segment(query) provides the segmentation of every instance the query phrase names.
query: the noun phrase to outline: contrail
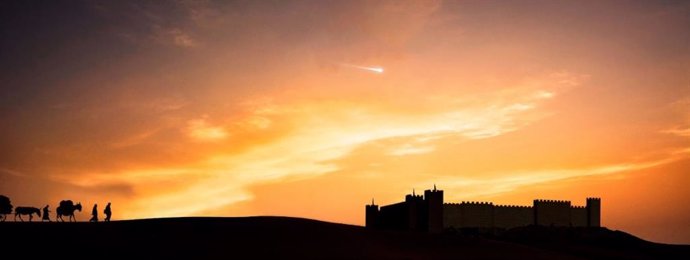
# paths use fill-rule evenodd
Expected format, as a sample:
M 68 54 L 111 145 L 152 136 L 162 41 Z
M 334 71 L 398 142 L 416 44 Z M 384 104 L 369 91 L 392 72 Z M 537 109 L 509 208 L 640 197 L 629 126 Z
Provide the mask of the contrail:
M 359 69 L 365 70 L 381 74 L 382 72 L 383 74 L 384 70 L 382 67 L 370 67 L 354 65 L 350 64 L 343 63 L 339 64 L 342 66 Z

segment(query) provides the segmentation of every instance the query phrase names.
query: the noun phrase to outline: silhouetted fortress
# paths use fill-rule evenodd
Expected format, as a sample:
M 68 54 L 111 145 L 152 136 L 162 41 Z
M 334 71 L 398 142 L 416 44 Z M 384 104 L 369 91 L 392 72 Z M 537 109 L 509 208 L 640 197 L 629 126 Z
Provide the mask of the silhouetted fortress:
M 573 206 L 570 201 L 548 200 L 535 199 L 532 206 L 495 205 L 490 202 L 477 202 L 443 203 L 443 190 L 437 190 L 435 186 L 433 190 L 426 190 L 423 195 L 409 194 L 405 196 L 405 201 L 380 207 L 374 204 L 373 199 L 371 205 L 366 205 L 366 227 L 371 228 L 439 232 L 447 228 L 464 229 L 469 228 L 481 230 L 509 229 L 515 227 L 532 225 L 551 226 L 600 227 L 600 208 L 601 202 L 599 198 L 586 198 L 586 206 Z

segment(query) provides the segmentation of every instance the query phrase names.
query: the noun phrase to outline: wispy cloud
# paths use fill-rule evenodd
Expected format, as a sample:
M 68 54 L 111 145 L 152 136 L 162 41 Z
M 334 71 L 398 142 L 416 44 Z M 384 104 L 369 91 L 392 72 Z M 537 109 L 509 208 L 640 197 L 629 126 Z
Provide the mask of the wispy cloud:
M 17 177 L 23 177 L 28 176 L 25 173 L 18 171 L 10 169 L 2 168 L 0 168 L 0 172 L 6 173 Z
M 220 140 L 224 139 L 228 137 L 228 133 L 223 127 L 219 126 L 215 126 L 211 125 L 208 121 L 208 116 L 203 116 L 202 118 L 190 120 L 187 123 L 186 131 L 189 136 L 195 140 L 202 141 L 211 141 Z
M 187 121 L 185 131 L 192 140 L 204 142 L 225 140 L 232 135 L 238 140 L 272 127 L 283 128 L 290 126 L 281 137 L 266 143 L 256 144 L 240 153 L 215 153 L 203 161 L 180 167 L 130 171 L 113 174 L 92 174 L 82 177 L 80 185 L 128 182 L 136 187 L 148 188 L 140 198 L 141 203 L 132 203 L 131 217 L 138 217 L 152 214 L 141 209 L 134 209 L 152 201 L 157 201 L 156 215 L 164 216 L 193 214 L 238 201 L 251 199 L 252 195 L 246 190 L 249 185 L 294 176 L 310 177 L 319 176 L 338 170 L 338 165 L 331 162 L 347 155 L 362 145 L 394 138 L 412 140 L 389 148 L 387 156 L 404 156 L 433 153 L 436 149 L 431 141 L 450 136 L 468 139 L 485 139 L 516 131 L 527 125 L 548 115 L 545 111 L 539 111 L 540 104 L 553 98 L 563 84 L 571 85 L 573 80 L 563 81 L 562 77 L 576 77 L 572 75 L 547 75 L 544 81 L 551 79 L 551 86 L 542 83 L 484 94 L 481 102 L 475 102 L 473 97 L 430 97 L 419 107 L 425 111 L 411 114 L 399 112 L 395 106 L 407 106 L 407 104 L 381 104 L 358 100 L 317 99 L 295 102 L 273 98 L 262 98 L 245 102 L 244 106 L 251 109 L 247 115 L 234 123 L 241 128 L 228 128 L 211 123 L 208 115 Z M 158 182 L 170 178 L 195 180 L 172 192 L 151 188 Z M 507 181 L 505 185 L 519 185 L 519 181 Z M 459 180 L 447 180 L 457 184 Z M 206 201 L 196 205 L 195 201 Z
M 187 47 L 187 48 L 196 46 L 197 45 L 197 41 L 193 39 L 190 35 L 177 28 L 172 28 L 174 29 L 170 29 L 167 33 L 171 38 L 174 45 L 181 47 Z
M 418 187 L 428 187 L 436 183 L 442 183 L 447 189 L 462 190 L 462 195 L 464 198 L 471 197 L 479 197 L 492 196 L 516 190 L 526 186 L 542 184 L 577 177 L 614 174 L 629 171 L 640 170 L 670 163 L 684 157 L 671 155 L 667 158 L 644 162 L 614 164 L 583 168 L 561 169 L 548 169 L 507 172 L 488 174 L 490 176 L 499 176 L 497 177 L 475 178 L 469 178 L 460 176 L 454 177 L 449 177 L 435 178 L 433 182 L 428 182 L 420 183 Z M 463 198 L 450 196 L 450 200 Z
M 427 146 L 421 145 L 415 145 L 408 143 L 401 146 L 392 149 L 390 152 L 391 155 L 402 156 L 404 155 L 423 154 L 432 152 L 436 149 L 432 146 L 426 145 Z
M 151 129 L 143 132 L 137 133 L 131 136 L 129 136 L 120 140 L 115 141 L 110 144 L 111 147 L 116 149 L 129 147 L 140 144 L 146 140 L 160 131 L 160 128 L 154 128 L 156 129 Z
M 670 129 L 662 130 L 661 133 L 673 134 L 674 135 L 685 137 L 690 137 L 690 128 L 686 128 L 676 127 Z
M 192 48 L 198 46 L 199 42 L 181 28 L 174 28 L 163 27 L 159 25 L 152 25 L 152 35 L 150 36 L 153 42 L 163 45 L 170 45 L 182 48 Z

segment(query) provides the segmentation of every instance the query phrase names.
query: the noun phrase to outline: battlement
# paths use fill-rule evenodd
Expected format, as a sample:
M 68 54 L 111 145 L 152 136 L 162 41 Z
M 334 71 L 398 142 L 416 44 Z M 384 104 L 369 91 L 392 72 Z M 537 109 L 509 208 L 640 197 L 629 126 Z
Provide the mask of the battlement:
M 405 201 L 423 201 L 424 199 L 423 195 L 409 194 L 405 196 Z
M 493 206 L 493 203 L 491 202 L 485 202 L 467 201 L 463 201 L 459 203 L 454 203 L 450 202 L 446 203 L 443 203 L 443 205 L 457 206 L 466 205 L 464 206 L 479 205 L 486 205 Z
M 544 204 L 566 204 L 570 205 L 571 203 L 571 201 L 563 200 L 558 200 L 540 199 L 535 199 L 534 202 L 536 205 L 537 203 Z
M 494 207 L 499 208 L 516 209 L 529 209 L 533 208 L 532 206 L 516 205 L 494 205 Z
M 486 202 L 470 201 L 462 201 L 461 204 L 464 205 L 493 205 L 493 203 L 491 202 Z
M 533 205 L 501 205 L 485 201 L 477 201 L 443 202 L 443 191 L 435 188 L 424 191 L 424 195 L 418 195 L 414 192 L 405 196 L 405 201 L 379 207 L 372 201 L 371 205 L 367 205 L 367 227 L 376 227 L 386 229 L 411 230 L 425 230 L 431 232 L 440 232 L 445 228 L 504 229 L 530 225 L 574 227 L 600 227 L 601 199 L 597 197 L 586 197 L 586 206 L 572 205 L 570 200 L 537 199 L 533 200 Z
M 562 200 L 538 199 L 534 199 L 534 222 L 536 225 L 549 226 L 568 226 L 572 225 L 572 219 L 571 214 L 572 209 L 570 201 Z

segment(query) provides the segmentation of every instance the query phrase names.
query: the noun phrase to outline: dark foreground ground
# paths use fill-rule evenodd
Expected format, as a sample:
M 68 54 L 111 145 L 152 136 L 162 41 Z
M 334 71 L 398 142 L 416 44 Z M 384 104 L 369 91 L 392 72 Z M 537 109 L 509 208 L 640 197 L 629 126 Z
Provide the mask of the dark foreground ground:
M 279 217 L 248 217 L 244 218 L 178 218 L 120 221 L 108 223 L 25 223 L 5 222 L 0 224 L 0 253 L 9 256 L 16 252 L 32 259 L 45 256 L 60 259 L 87 259 L 119 257 L 130 259 L 164 258 L 219 259 L 244 259 L 248 258 L 291 259 L 317 258 L 322 259 L 347 258 L 464 259 L 690 259 L 690 246 L 665 245 L 648 242 L 619 231 L 605 229 L 528 227 L 512 230 L 498 236 L 477 236 L 448 232 L 441 234 L 381 231 L 373 231 L 357 226 L 329 223 L 306 219 Z

